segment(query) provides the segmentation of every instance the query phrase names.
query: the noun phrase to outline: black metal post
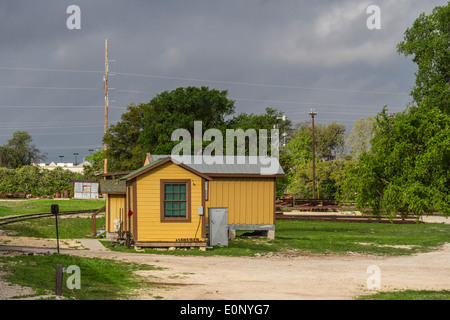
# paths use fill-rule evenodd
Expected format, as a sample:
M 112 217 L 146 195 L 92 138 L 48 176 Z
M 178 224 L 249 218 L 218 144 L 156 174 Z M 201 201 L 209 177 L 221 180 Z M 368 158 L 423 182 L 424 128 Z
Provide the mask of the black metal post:
M 57 246 L 57 252 L 59 255 L 59 239 L 58 224 L 58 220 L 59 206 L 57 205 L 51 205 L 51 213 L 55 215 L 56 227 Z

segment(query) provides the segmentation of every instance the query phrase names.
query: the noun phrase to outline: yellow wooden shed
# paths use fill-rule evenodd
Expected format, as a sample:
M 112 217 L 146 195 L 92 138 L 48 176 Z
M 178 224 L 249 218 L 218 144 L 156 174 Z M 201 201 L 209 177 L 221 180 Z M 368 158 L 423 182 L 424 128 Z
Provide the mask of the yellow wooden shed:
M 144 166 L 122 177 L 115 185 L 120 189 L 120 193 L 113 194 L 114 188 L 109 187 L 106 213 L 107 231 L 112 230 L 111 222 L 119 216 L 130 221 L 123 224 L 130 232 L 136 246 L 145 247 L 190 246 L 207 246 L 208 208 L 227 207 L 228 229 L 232 232 L 236 230 L 260 230 L 267 231 L 274 237 L 275 221 L 276 177 L 284 176 L 284 172 L 277 162 L 278 170 L 273 174 L 262 174 L 260 164 L 249 161 L 247 156 L 245 164 L 226 160 L 219 164 L 194 163 L 196 161 L 180 162 L 167 155 L 149 155 Z M 124 218 L 123 212 L 127 213 Z
M 121 180 L 117 180 L 100 180 L 100 190 L 105 199 L 106 204 L 105 215 L 106 220 L 105 223 L 105 231 L 109 234 L 113 234 L 118 233 L 124 230 L 128 230 L 127 224 L 128 220 L 126 218 L 126 182 Z M 119 222 L 115 227 L 114 222 Z M 119 218 L 119 221 L 115 220 Z

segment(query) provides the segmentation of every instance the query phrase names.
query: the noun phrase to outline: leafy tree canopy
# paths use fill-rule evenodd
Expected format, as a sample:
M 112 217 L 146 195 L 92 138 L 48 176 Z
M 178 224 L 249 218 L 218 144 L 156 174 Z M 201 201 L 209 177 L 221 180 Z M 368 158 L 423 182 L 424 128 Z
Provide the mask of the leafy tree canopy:
M 421 14 L 411 27 L 406 31 L 404 41 L 398 45 L 398 52 L 407 56 L 414 55 L 413 60 L 418 66 L 416 77 L 416 85 L 412 92 L 414 102 L 402 112 L 394 114 L 388 114 L 386 106 L 376 118 L 375 132 L 370 153 L 363 153 L 358 162 L 355 179 L 358 191 L 356 200 L 359 207 L 369 207 L 380 213 L 407 215 L 411 213 L 419 215 L 429 213 L 434 209 L 449 216 L 450 212 L 450 94 L 449 86 L 450 66 L 450 3 L 444 7 L 436 7 L 430 15 Z
M 348 149 L 349 149 L 350 155 L 354 160 L 358 159 L 359 155 L 365 152 L 370 152 L 371 141 L 374 135 L 374 127 L 375 119 L 370 115 L 367 119 L 360 118 L 353 123 L 353 127 L 346 139 L 345 144 Z
M 10 168 L 17 168 L 28 165 L 45 160 L 46 156 L 45 154 L 41 154 L 39 149 L 32 143 L 32 137 L 25 131 L 16 131 L 6 145 L 0 147 L 0 166 Z
M 421 103 L 425 96 L 429 95 L 434 86 L 441 84 L 450 84 L 450 0 L 447 5 L 434 8 L 430 16 L 423 13 L 414 21 L 413 26 L 407 29 L 404 35 L 404 40 L 397 45 L 398 52 L 406 56 L 413 56 L 412 59 L 418 66 L 418 70 L 416 74 L 416 85 L 412 92 L 412 95 L 416 103 Z
M 203 134 L 209 128 L 219 129 L 224 137 L 223 146 L 226 147 L 226 129 L 241 129 L 245 131 L 249 129 L 267 129 L 269 134 L 275 125 L 279 128 L 280 134 L 284 132 L 291 133 L 291 121 L 287 119 L 283 120 L 281 111 L 267 107 L 265 115 L 241 113 L 234 116 L 235 109 L 233 100 L 228 99 L 226 90 L 221 91 L 204 87 L 188 87 L 186 88 L 178 88 L 172 91 L 165 91 L 159 94 L 149 102 L 137 105 L 131 105 L 123 115 L 121 121 L 116 124 L 110 126 L 102 141 L 108 144 L 108 148 L 105 154 L 108 159 L 108 168 L 110 172 L 136 169 L 142 166 L 147 152 L 154 154 L 171 154 L 172 148 L 180 142 L 171 140 L 172 134 L 178 128 L 187 129 L 193 138 L 194 134 L 194 121 L 201 121 Z M 100 164 L 94 171 L 102 171 Z M 211 142 L 203 141 L 204 147 Z M 90 159 L 96 163 L 101 163 L 94 159 Z
M 138 105 L 131 105 L 127 107 L 127 112 L 122 114 L 121 121 L 116 124 L 110 126 L 103 138 L 103 142 L 107 144 L 108 148 L 104 154 L 108 160 L 108 171 L 122 171 L 136 169 L 143 165 L 145 152 L 142 148 L 141 144 L 138 143 L 141 133 L 144 127 L 144 122 L 143 118 L 145 109 L 148 108 L 148 104 L 140 104 Z M 97 165 L 97 169 L 99 173 L 104 171 L 101 165 Z
M 322 161 L 335 160 L 342 154 L 345 143 L 345 125 L 333 122 L 329 124 L 316 123 L 314 130 L 314 135 L 316 158 L 317 161 Z M 294 134 L 287 144 L 286 151 L 289 153 L 292 160 L 291 167 L 294 167 L 312 161 L 312 128 L 310 122 L 302 122 L 297 124 Z
M 178 143 L 170 140 L 174 130 L 180 128 L 187 129 L 193 138 L 194 132 L 194 121 L 202 121 L 202 129 L 215 128 L 220 129 L 224 127 L 226 122 L 226 117 L 234 113 L 234 101 L 228 99 L 226 90 L 220 91 L 206 87 L 187 87 L 185 88 L 178 88 L 170 92 L 166 91 L 159 94 L 149 102 L 148 106 L 144 110 L 143 118 L 144 126 L 138 141 L 146 152 L 150 152 L 156 154 L 170 154 L 174 145 Z

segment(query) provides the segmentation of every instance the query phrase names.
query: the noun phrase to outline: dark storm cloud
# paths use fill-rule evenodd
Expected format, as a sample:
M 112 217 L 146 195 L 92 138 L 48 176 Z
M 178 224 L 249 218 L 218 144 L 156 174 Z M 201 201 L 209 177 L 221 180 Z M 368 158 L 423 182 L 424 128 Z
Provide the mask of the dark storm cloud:
M 404 32 L 422 11 L 430 12 L 436 5 L 445 5 L 447 1 L 421 1 L 417 0 L 377 1 L 344 0 L 340 1 L 265 1 L 261 0 L 233 1 L 190 0 L 186 1 L 86 1 L 19 1 L 3 1 L 0 5 L 0 69 L 0 106 L 61 106 L 61 108 L 0 108 L 0 144 L 4 144 L 15 130 L 28 130 L 39 147 L 49 153 L 49 160 L 58 160 L 58 155 L 65 154 L 64 161 L 71 161 L 73 152 L 80 152 L 80 157 L 89 154 L 88 149 L 100 146 L 103 128 L 103 94 L 104 42 L 107 37 L 110 72 L 122 72 L 109 78 L 110 123 L 116 122 L 128 104 L 148 101 L 162 91 L 190 85 L 203 85 L 229 91 L 229 97 L 236 100 L 236 112 L 262 113 L 266 107 L 277 107 L 295 122 L 309 120 L 307 113 L 311 107 L 318 111 L 317 121 L 339 121 L 349 126 L 358 118 L 376 114 L 385 105 L 389 105 L 392 111 L 400 111 L 410 99 L 408 92 L 413 84 L 415 67 L 410 60 L 397 55 L 395 45 L 401 41 Z M 370 30 L 366 27 L 367 7 L 373 3 L 381 7 L 382 30 Z M 78 5 L 81 10 L 81 30 L 67 30 L 68 5 Z M 141 74 L 146 76 L 127 75 L 122 73 Z M 67 72 L 50 70 L 79 70 Z M 81 108 L 62 108 L 75 105 Z

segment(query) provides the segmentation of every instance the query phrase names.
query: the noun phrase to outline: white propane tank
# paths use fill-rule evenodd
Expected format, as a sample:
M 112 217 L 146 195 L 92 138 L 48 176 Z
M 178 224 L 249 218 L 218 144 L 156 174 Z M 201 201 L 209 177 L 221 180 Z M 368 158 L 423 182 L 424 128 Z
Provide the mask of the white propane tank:
M 119 218 L 115 218 L 117 219 L 114 219 L 114 228 L 115 232 L 119 232 L 120 230 L 121 220 Z

